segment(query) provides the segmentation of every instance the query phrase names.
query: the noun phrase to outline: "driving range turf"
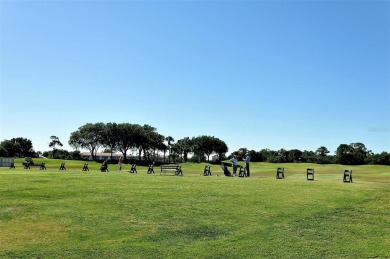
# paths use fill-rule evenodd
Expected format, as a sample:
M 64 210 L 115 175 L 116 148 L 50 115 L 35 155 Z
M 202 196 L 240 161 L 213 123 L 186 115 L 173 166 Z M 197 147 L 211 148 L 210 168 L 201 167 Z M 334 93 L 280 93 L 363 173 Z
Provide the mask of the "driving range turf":
M 84 161 L 38 160 L 34 162 L 46 162 L 47 171 L 38 168 L 24 169 L 19 158 L 16 162 L 16 169 L 0 168 L 0 258 L 7 258 L 390 258 L 390 166 L 354 166 L 306 164 L 302 163 L 288 164 L 251 163 L 251 178 L 225 177 L 219 165 L 211 165 L 211 176 L 202 176 L 205 164 L 183 163 L 182 167 L 184 176 L 160 175 L 159 167 L 155 167 L 155 174 L 147 174 L 147 167 L 137 167 L 138 173 L 118 172 L 118 165 L 109 165 L 110 172 L 99 172 L 100 163 L 89 162 L 90 172 L 82 172 Z M 342 183 L 344 169 L 353 169 L 353 183 Z M 306 168 L 315 168 L 315 181 L 306 181 Z M 285 167 L 285 179 L 276 180 L 276 167 Z M 66 162 L 66 171 L 59 171 L 60 162 Z M 124 165 L 127 171 L 131 165 Z

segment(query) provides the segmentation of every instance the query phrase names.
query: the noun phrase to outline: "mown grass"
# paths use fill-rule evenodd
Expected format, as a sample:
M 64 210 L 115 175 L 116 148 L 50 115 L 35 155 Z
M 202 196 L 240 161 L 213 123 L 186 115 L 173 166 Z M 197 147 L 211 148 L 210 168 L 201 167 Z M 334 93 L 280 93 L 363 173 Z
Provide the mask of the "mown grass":
M 157 167 L 154 175 L 146 175 L 147 167 L 138 167 L 138 174 L 119 173 L 117 165 L 111 165 L 108 173 L 98 172 L 100 164 L 90 163 L 90 172 L 81 172 L 84 161 L 45 160 L 48 170 L 40 170 L 36 167 L 25 171 L 18 160 L 16 170 L 0 167 L 0 257 L 19 258 L 102 258 L 269 258 L 388 258 L 390 254 L 390 169 L 384 166 L 362 166 L 348 167 L 336 165 L 251 163 L 251 178 L 224 177 L 218 165 L 211 165 L 212 177 L 202 177 L 204 164 L 183 164 L 184 177 L 160 176 Z M 353 169 L 354 184 L 342 183 L 343 169 Z M 286 180 L 275 180 L 277 166 L 285 167 Z M 315 181 L 306 181 L 306 168 L 315 168 Z M 66 162 L 67 171 L 58 171 L 61 162 Z

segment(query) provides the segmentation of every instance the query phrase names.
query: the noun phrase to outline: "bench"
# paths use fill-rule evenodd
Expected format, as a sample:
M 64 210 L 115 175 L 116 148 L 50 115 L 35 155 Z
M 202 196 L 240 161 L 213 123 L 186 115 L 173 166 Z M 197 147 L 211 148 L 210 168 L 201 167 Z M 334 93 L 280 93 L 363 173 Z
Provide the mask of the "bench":
M 179 176 L 179 175 L 183 176 L 182 169 L 181 170 L 181 165 L 161 165 L 161 170 L 160 175 L 161 175 L 163 171 L 165 176 L 167 170 L 168 171 L 173 171 L 174 175 Z
M 307 171 L 307 180 L 314 180 L 314 169 L 312 168 L 308 168 Z
M 283 179 L 285 178 L 284 173 L 284 168 L 280 167 L 278 169 L 277 167 L 276 179 Z
M 65 163 L 61 163 L 59 170 L 66 170 Z
M 82 169 L 82 171 L 89 171 L 89 168 L 87 163 L 85 163 Z
M 203 175 L 206 176 L 211 176 L 211 174 L 210 165 L 206 165 L 204 169 L 204 171 Z
M 13 161 L 10 165 L 9 169 L 15 169 L 15 165 Z
M 131 169 L 127 172 L 132 173 L 137 173 L 136 165 L 137 166 L 136 164 L 132 164 Z
M 155 173 L 154 170 L 154 166 L 153 165 L 149 165 L 148 169 L 147 174 L 154 174 Z
M 346 182 L 350 183 L 354 182 L 352 180 L 352 170 L 344 170 L 343 182 Z

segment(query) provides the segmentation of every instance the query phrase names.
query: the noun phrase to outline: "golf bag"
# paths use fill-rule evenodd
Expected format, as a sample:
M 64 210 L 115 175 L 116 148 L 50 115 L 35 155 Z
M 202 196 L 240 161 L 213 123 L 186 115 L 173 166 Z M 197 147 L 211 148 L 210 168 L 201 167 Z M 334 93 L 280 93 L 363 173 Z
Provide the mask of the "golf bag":
M 108 168 L 107 164 L 102 164 L 100 168 L 100 171 L 103 172 L 108 172 Z
M 222 164 L 221 167 L 223 171 L 225 176 L 231 176 L 231 174 L 226 165 L 224 164 Z

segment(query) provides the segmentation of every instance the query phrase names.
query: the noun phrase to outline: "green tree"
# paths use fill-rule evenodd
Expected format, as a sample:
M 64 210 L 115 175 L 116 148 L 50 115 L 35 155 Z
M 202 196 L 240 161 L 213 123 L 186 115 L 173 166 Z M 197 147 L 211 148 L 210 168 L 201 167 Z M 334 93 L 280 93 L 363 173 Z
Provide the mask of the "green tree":
M 163 145 L 165 145 L 164 142 L 165 137 L 162 135 L 156 132 L 153 132 L 150 137 L 150 149 L 152 153 L 151 156 L 148 157 L 148 160 L 153 161 L 151 160 L 155 161 L 159 150 L 163 150 L 164 149 Z
M 8 156 L 13 157 L 32 157 L 36 154 L 33 148 L 32 141 L 26 138 L 18 137 L 17 138 L 13 138 L 9 140 L 5 140 L 0 143 L 0 145 L 4 147 L 7 151 L 8 152 Z
M 283 149 L 278 150 L 278 151 L 277 155 L 276 160 L 275 162 L 279 163 L 283 163 L 288 161 L 288 157 L 289 153 L 288 151 L 282 148 Z
M 336 160 L 339 164 L 354 165 L 359 165 L 364 164 L 366 160 L 371 152 L 372 151 L 368 151 L 364 144 L 359 142 L 357 143 L 352 143 L 348 145 L 346 144 L 342 144 L 337 148 L 336 153 Z
M 226 143 L 223 141 L 217 138 L 215 138 L 214 141 L 214 145 L 213 149 L 214 151 L 218 156 L 218 161 L 221 162 L 224 158 L 225 160 L 225 155 L 228 151 L 228 147 Z
M 105 124 L 101 133 L 101 142 L 102 146 L 106 148 L 109 154 L 110 153 L 111 155 L 111 161 L 112 159 L 112 155 L 116 150 L 116 148 L 118 144 L 118 125 L 115 123 L 108 123 L 106 124 Z
M 249 155 L 251 158 L 251 162 L 263 162 L 264 160 L 264 159 L 261 153 L 259 152 L 261 151 L 257 152 L 255 150 L 251 150 L 247 152 L 249 153 Z
M 354 151 L 353 147 L 350 145 L 344 144 L 340 144 L 336 151 L 336 159 L 339 164 L 350 165 L 354 164 L 354 154 L 353 156 Z
M 303 153 L 301 150 L 295 149 L 293 149 L 288 151 L 288 156 L 287 158 L 288 162 L 297 162 L 301 161 L 301 157 Z
M 49 144 L 49 147 L 53 148 L 52 158 L 56 158 L 55 155 L 56 151 L 56 147 L 57 145 L 61 147 L 64 145 L 62 144 L 57 136 L 52 136 L 50 137 L 51 141 Z
M 204 160 L 204 153 L 202 149 L 202 146 L 200 137 L 192 137 L 191 142 L 192 140 L 193 146 L 192 144 L 193 158 L 194 160 L 192 161 L 203 162 Z
M 381 154 L 372 154 L 370 157 L 369 163 L 373 164 L 384 165 L 390 165 L 390 153 L 384 152 L 379 153 Z
M 318 160 L 317 159 L 315 152 L 311 151 L 304 150 L 302 153 L 301 160 L 303 162 L 310 163 L 314 163 Z
M 215 154 L 217 154 L 219 160 L 223 157 L 228 150 L 226 143 L 219 139 L 213 136 L 209 136 L 204 135 L 192 138 L 192 149 L 196 158 L 197 158 L 199 162 L 203 162 L 205 160 L 205 156 L 207 157 L 207 161 L 210 161 L 210 155 Z
M 164 139 L 167 141 L 167 147 L 169 152 L 168 157 L 168 163 L 170 163 L 171 151 L 171 146 L 175 140 L 174 139 L 172 136 L 168 136 Z
M 104 129 L 104 123 L 99 123 L 91 124 L 93 123 L 88 123 L 78 128 L 80 129 L 76 131 L 71 133 L 69 141 L 68 140 L 69 145 L 77 150 L 80 148 L 84 148 L 88 150 L 91 154 L 93 161 L 96 157 L 96 153 L 102 142 L 102 133 Z
M 350 146 L 352 147 L 353 151 L 353 164 L 358 165 L 366 164 L 365 163 L 365 161 L 369 153 L 369 152 L 363 143 L 361 143 L 357 142 L 359 143 L 351 143 Z
M 9 155 L 8 156 L 8 152 L 1 144 L 0 147 L 0 157 L 8 157 Z
M 175 163 L 176 163 L 176 158 L 179 157 L 180 157 L 181 149 L 179 145 L 180 144 L 175 143 L 173 144 L 171 144 L 171 149 L 170 158 L 172 158 L 172 162 Z
M 140 126 L 135 139 L 138 147 L 139 154 L 139 160 L 141 160 L 141 150 L 144 154 L 144 160 L 152 161 L 152 155 L 154 159 L 156 153 L 156 151 L 161 145 L 164 141 L 164 136 L 158 133 L 156 129 L 156 128 L 153 127 L 149 125 L 146 124 L 141 127 Z
M 1 142 L 0 145 L 6 150 L 8 154 L 7 156 L 14 157 L 18 156 L 16 155 L 17 151 L 15 145 L 15 143 L 13 141 L 9 140 L 5 140 Z
M 213 153 L 214 149 L 214 141 L 213 137 L 207 136 L 201 136 L 200 138 L 201 148 L 202 152 L 207 156 L 207 161 L 210 161 L 209 158 L 212 153 Z
M 119 124 L 118 125 L 118 137 L 117 150 L 119 150 L 123 155 L 124 159 L 126 159 L 127 155 L 127 151 L 133 148 L 137 148 L 139 147 L 139 143 L 137 138 L 140 136 L 141 132 L 141 126 L 137 124 L 123 123 Z
M 273 151 L 269 149 L 262 149 L 258 152 L 262 160 L 263 161 L 267 161 L 268 163 L 275 154 L 275 151 Z
M 317 163 L 323 164 L 328 163 L 327 156 L 330 151 L 327 148 L 323 146 L 319 147 L 316 151 L 315 154 L 317 157 Z
M 166 152 L 168 149 L 167 145 L 164 143 L 160 143 L 157 148 L 158 148 L 158 150 L 163 152 L 163 163 L 165 163 L 166 156 Z M 165 137 L 163 137 L 163 140 L 165 140 Z

